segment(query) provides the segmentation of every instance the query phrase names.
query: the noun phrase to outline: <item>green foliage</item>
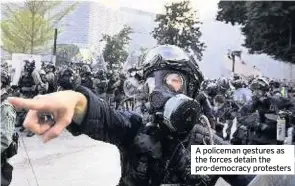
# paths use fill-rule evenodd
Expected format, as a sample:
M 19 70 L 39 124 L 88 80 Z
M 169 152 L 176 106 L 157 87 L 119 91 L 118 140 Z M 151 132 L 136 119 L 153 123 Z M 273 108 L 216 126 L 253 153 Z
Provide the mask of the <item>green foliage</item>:
M 2 48 L 10 53 L 14 53 L 18 52 L 23 53 L 30 53 L 32 54 L 45 47 L 48 42 L 53 39 L 55 26 L 60 21 L 76 7 L 77 3 L 73 3 L 73 4 L 61 10 L 54 14 L 51 13 L 55 10 L 61 5 L 62 1 L 25 1 L 24 3 L 20 3 L 16 4 L 10 3 L 2 4 L 1 7 L 2 14 L 4 18 L 1 22 L 2 38 Z
M 128 56 L 128 52 L 126 51 L 126 47 L 129 43 L 130 39 L 131 41 L 130 34 L 132 33 L 132 29 L 128 26 L 125 25 L 123 29 L 117 34 L 113 36 L 105 35 L 103 35 L 103 39 L 102 40 L 106 42 L 106 45 L 103 51 L 103 55 L 104 59 L 110 68 L 113 66 L 121 66 Z
M 280 1 L 276 2 L 259 1 L 257 2 L 253 1 L 233 2 L 221 1 L 219 4 L 219 11 L 216 19 L 228 23 L 242 25 L 241 31 L 245 37 L 244 47 L 248 48 L 249 52 L 259 54 L 264 53 L 276 59 L 295 63 L 295 59 L 292 59 L 292 53 L 294 56 L 295 50 L 295 2 Z
M 56 63 L 57 67 L 60 63 L 60 65 L 66 65 L 70 62 L 71 62 L 74 57 L 79 53 L 79 47 L 73 44 L 59 44 L 57 46 L 56 59 Z
M 160 14 L 156 16 L 156 22 L 158 22 L 158 27 L 156 27 L 152 33 L 154 38 L 158 41 L 158 44 L 169 44 L 178 46 L 184 49 L 188 52 L 193 52 L 199 60 L 201 60 L 203 52 L 205 48 L 205 44 L 200 41 L 201 33 L 199 26 L 201 23 L 197 18 L 196 13 L 190 6 L 190 1 L 184 1 L 182 2 L 172 3 L 171 5 L 165 6 L 166 12 L 164 15 Z

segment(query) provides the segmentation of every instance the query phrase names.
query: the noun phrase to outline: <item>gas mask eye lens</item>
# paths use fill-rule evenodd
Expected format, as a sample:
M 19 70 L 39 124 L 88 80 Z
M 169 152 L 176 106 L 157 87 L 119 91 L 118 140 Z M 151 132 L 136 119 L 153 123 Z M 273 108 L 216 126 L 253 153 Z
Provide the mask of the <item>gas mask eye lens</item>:
M 165 83 L 171 91 L 176 92 L 181 92 L 183 91 L 184 83 L 183 77 L 179 74 L 175 73 L 171 74 L 166 75 L 165 79 Z

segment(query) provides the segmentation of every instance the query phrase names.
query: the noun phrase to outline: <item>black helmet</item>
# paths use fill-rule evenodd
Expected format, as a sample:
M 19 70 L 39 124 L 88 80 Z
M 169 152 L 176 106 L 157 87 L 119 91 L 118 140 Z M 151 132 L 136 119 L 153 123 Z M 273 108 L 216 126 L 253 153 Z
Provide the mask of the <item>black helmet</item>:
M 93 73 L 93 74 L 95 78 L 99 78 L 104 77 L 105 74 L 103 70 L 101 69 L 97 70 Z
M 239 74 L 235 73 L 234 72 L 233 79 L 233 80 L 237 80 L 241 79 L 241 76 Z
M 237 79 L 237 80 L 232 81 L 232 85 L 237 89 L 242 88 L 245 86 L 245 82 L 241 79 Z
M 229 89 L 230 87 L 230 83 L 228 79 L 224 77 L 222 78 L 220 78 L 217 83 L 220 89 L 225 90 Z
M 194 96 L 196 92 L 200 89 L 201 84 L 204 79 L 203 75 L 201 72 L 197 63 L 193 58 L 194 57 L 189 57 L 187 53 L 179 47 L 171 45 L 162 45 L 152 49 L 145 55 L 142 63 L 143 71 L 143 75 L 146 80 L 154 71 L 163 70 L 173 70 L 181 72 L 189 78 L 187 81 L 188 82 L 187 87 L 187 92 L 189 96 Z
M 29 71 L 27 72 L 32 72 L 35 68 L 35 60 L 29 61 L 31 60 L 24 60 L 25 64 L 25 70 Z
M 72 68 L 67 68 L 63 70 L 62 70 L 59 75 L 58 79 L 57 84 L 65 89 L 73 89 L 79 86 L 81 82 L 81 79 L 78 74 L 76 74 Z
M 2 68 L 1 69 L 1 83 L 5 86 L 10 85 L 11 79 L 11 77 L 7 70 L 6 70 Z
M 268 81 L 263 78 L 258 78 L 254 80 L 253 80 L 250 86 L 250 88 L 252 91 L 257 90 L 259 90 L 268 91 L 270 87 Z
M 276 88 L 280 88 L 281 84 L 280 82 L 275 80 L 271 80 L 269 83 L 269 85 L 273 88 L 278 89 Z
M 82 66 L 82 69 L 81 67 L 82 72 L 87 73 L 91 73 L 91 69 L 90 69 L 89 65 L 86 65 L 86 64 Z
M 208 96 L 213 97 L 215 97 L 218 93 L 218 87 L 216 83 L 212 83 L 208 84 L 205 91 L 207 92 Z
M 56 71 L 55 65 L 50 63 L 48 65 L 47 63 L 47 67 L 46 65 L 47 69 L 50 69 L 51 68 L 53 73 L 54 72 Z

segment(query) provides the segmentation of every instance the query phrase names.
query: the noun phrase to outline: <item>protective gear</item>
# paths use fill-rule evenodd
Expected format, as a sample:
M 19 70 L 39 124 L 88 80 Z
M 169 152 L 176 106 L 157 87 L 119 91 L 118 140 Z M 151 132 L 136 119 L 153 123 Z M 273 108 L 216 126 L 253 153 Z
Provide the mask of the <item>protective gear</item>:
M 269 84 L 273 89 L 277 89 L 280 88 L 280 82 L 279 82 L 275 80 L 271 80 L 269 83 Z
M 68 90 L 74 89 L 81 84 L 81 79 L 71 68 L 67 68 L 60 72 L 57 84 L 63 88 L 63 89 Z
M 17 154 L 18 146 L 18 137 L 19 139 L 18 133 L 14 132 L 14 130 L 16 122 L 16 112 L 13 106 L 11 105 L 5 100 L 4 102 L 1 102 L 1 186 L 8 186 L 10 183 L 12 179 L 12 173 L 13 167 L 9 164 L 7 160 Z
M 225 97 L 221 95 L 216 95 L 218 96 L 215 96 L 213 101 L 214 103 L 214 110 L 216 110 L 216 111 L 223 107 L 224 106 L 226 102 Z
M 218 93 L 218 87 L 216 83 L 212 83 L 208 84 L 208 85 L 205 91 L 209 97 L 210 96 L 212 98 L 214 98 Z
M 269 83 L 263 78 L 258 78 L 254 80 L 253 80 L 251 84 L 250 85 L 250 89 L 254 91 L 256 90 L 267 91 L 268 91 L 270 87 L 269 88 Z
M 95 92 L 99 95 L 100 95 L 106 92 L 107 87 L 108 83 L 106 76 L 103 70 L 99 70 L 95 72 L 94 72 L 93 76 L 94 76 L 93 84 Z
M 229 80 L 225 78 L 220 78 L 217 83 L 219 88 L 221 92 L 225 92 L 227 90 L 231 88 Z
M 199 90 L 201 84 L 204 79 L 203 75 L 200 70 L 198 65 L 193 57 L 189 57 L 183 50 L 178 47 L 170 45 L 163 45 L 155 48 L 150 51 L 145 55 L 144 60 L 142 64 L 143 68 L 143 75 L 146 80 L 154 71 L 165 70 L 175 71 L 178 73 L 182 73 L 183 76 L 185 76 L 185 84 L 184 88 L 187 92 L 185 93 L 190 97 L 195 97 Z
M 238 80 L 234 80 L 232 83 L 232 84 L 235 88 L 236 89 L 243 88 L 245 86 L 245 82 L 241 79 L 236 79 Z
M 242 79 L 240 75 L 236 73 L 233 75 L 233 79 L 234 81 Z
M 32 73 L 35 69 L 35 60 L 24 60 L 25 65 L 24 66 L 24 70 L 30 73 Z
M 132 73 L 138 71 L 140 67 L 139 68 L 140 63 L 141 55 L 139 52 L 131 52 L 128 56 L 126 60 L 123 65 L 123 70 L 124 74 L 126 74 L 127 75 Z
M 88 100 L 88 109 L 93 112 L 88 112 L 84 120 L 83 124 L 78 125 L 74 123 L 70 124 L 67 128 L 72 134 L 76 136 L 81 134 L 85 134 L 96 140 L 99 140 L 116 145 L 120 151 L 121 156 L 121 169 L 122 175 L 118 186 L 151 186 L 165 184 L 190 185 L 206 186 L 207 185 L 215 185 L 218 176 L 198 175 L 191 175 L 190 169 L 191 161 L 190 153 L 191 145 L 198 145 L 208 143 L 210 138 L 210 132 L 208 128 L 196 124 L 189 134 L 181 141 L 174 138 L 169 138 L 164 130 L 159 130 L 159 126 L 151 125 L 142 122 L 142 118 L 133 112 L 127 111 L 120 111 L 112 110 L 108 104 L 96 96 L 88 89 L 82 87 L 78 87 L 77 91 L 83 94 Z M 243 176 L 222 176 L 228 183 L 234 186 L 247 186 L 254 176 L 250 178 Z M 213 137 L 214 144 L 224 145 L 228 144 L 216 136 Z
M 50 63 L 49 64 L 48 63 L 46 67 L 48 70 L 52 70 L 50 71 L 54 73 L 56 70 L 55 65 Z
M 1 88 L 5 86 L 5 87 L 9 85 L 10 85 L 11 79 L 11 77 L 7 70 L 6 70 L 2 68 L 1 69 Z
M 183 50 L 175 46 L 167 45 L 163 45 L 153 49 L 147 53 L 142 64 L 143 66 L 143 75 L 147 80 L 144 89 L 149 96 L 148 98 L 150 105 L 149 113 L 154 116 L 154 123 L 164 124 L 160 127 L 166 128 L 168 134 L 179 136 L 188 133 L 197 122 L 199 118 L 201 110 L 199 103 L 189 97 L 195 97 L 197 94 L 201 84 L 204 78 L 197 64 L 194 59 L 189 57 Z
M 36 88 L 37 84 L 36 86 L 34 79 L 32 75 L 32 72 L 28 72 L 27 70 L 27 74 L 26 74 L 22 76 L 21 77 L 18 83 L 18 85 L 20 88 L 20 93 L 22 93 L 25 97 L 30 98 L 34 97 L 36 94 Z
M 81 69 L 83 75 L 85 72 L 87 74 L 91 74 L 91 70 L 89 66 L 87 65 L 83 65 Z
M 93 79 L 91 73 L 87 73 L 89 72 L 82 74 L 81 75 L 81 85 L 82 85 L 92 90 L 93 88 Z

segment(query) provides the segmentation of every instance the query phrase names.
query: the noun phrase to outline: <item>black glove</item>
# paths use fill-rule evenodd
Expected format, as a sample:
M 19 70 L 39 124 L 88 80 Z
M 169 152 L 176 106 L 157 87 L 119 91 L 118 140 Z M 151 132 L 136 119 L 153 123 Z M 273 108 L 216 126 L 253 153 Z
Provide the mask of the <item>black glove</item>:
M 221 138 L 212 132 L 212 130 L 208 128 L 198 124 L 199 125 L 195 125 L 195 126 L 192 130 L 191 136 L 189 141 L 190 145 L 210 145 L 213 140 L 213 144 L 211 145 L 231 145 L 227 142 L 226 142 Z

